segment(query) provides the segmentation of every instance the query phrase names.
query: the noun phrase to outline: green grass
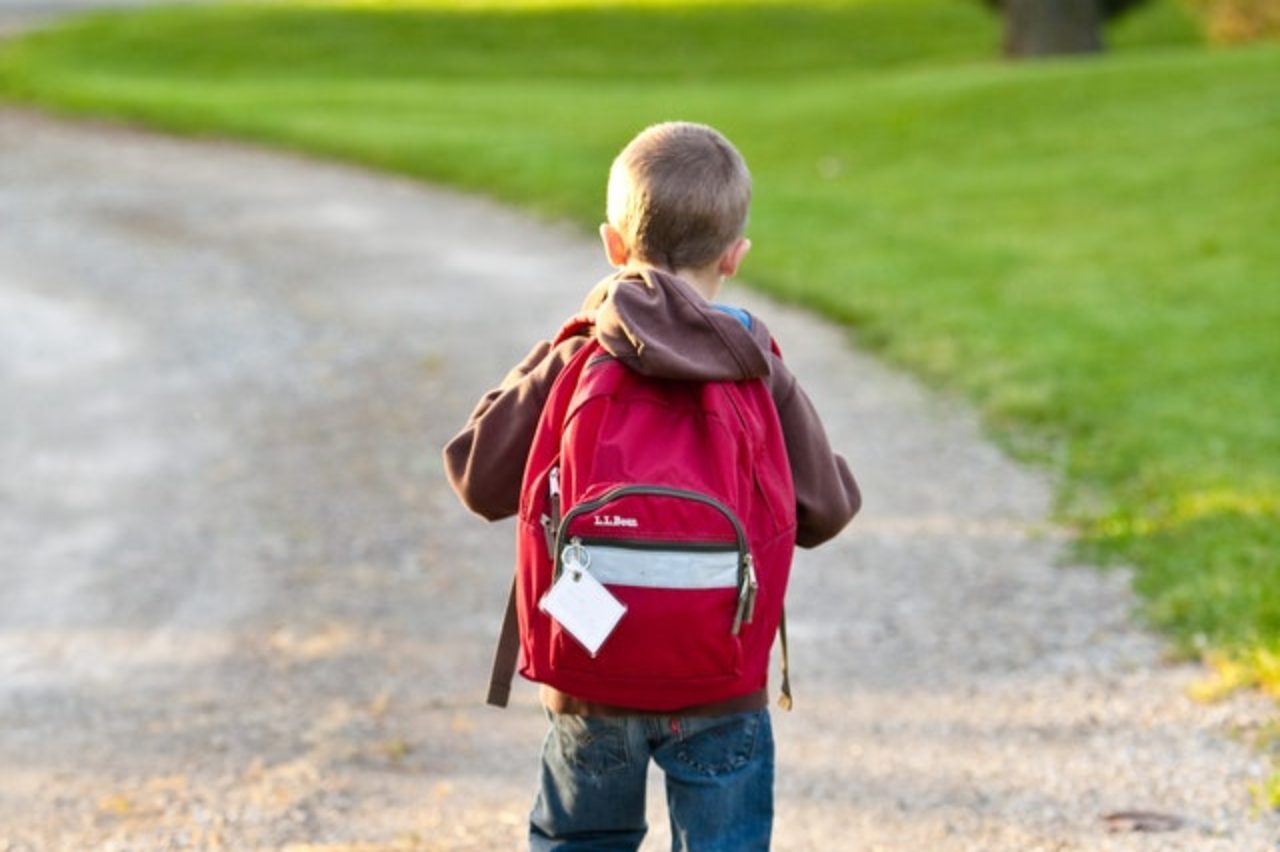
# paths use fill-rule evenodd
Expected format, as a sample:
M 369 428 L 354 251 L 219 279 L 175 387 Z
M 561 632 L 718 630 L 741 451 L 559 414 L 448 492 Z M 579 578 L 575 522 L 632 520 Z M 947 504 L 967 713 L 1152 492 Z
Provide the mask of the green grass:
M 967 0 L 648 3 L 491 2 L 460 9 L 427 0 L 407 4 L 226 6 L 91 16 L 13 43 L 0 50 L 0 94 L 65 110 L 123 117 L 182 132 L 217 132 L 324 153 L 488 192 L 544 213 L 591 224 L 600 218 L 607 163 L 631 135 L 648 122 L 679 117 L 717 124 L 742 147 L 758 182 L 746 276 L 761 287 L 848 323 L 862 343 L 975 400 L 994 433 L 1020 453 L 1061 473 L 1063 517 L 1077 524 L 1091 556 L 1135 563 L 1150 617 L 1188 651 L 1210 648 L 1238 660 L 1273 659 L 1280 650 L 1280 98 L 1280 47 L 1208 51 L 1178 6 L 1158 2 L 1127 18 L 1108 37 L 1114 49 L 1106 58 L 1008 66 L 994 59 L 999 22 Z M 1259 665 L 1256 676 L 1280 691 L 1280 674 Z

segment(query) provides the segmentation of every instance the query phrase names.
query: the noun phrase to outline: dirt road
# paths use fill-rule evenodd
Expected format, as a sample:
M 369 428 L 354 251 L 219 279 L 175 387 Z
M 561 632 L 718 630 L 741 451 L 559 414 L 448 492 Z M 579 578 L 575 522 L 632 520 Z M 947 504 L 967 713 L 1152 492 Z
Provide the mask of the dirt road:
M 75 13 L 105 9 L 125 8 L 132 6 L 157 5 L 162 2 L 172 5 L 188 2 L 199 2 L 203 0 L 0 0 L 0 37 L 51 21 L 61 16 Z
M 518 849 L 544 724 L 528 684 L 505 713 L 479 704 L 508 579 L 511 526 L 488 527 L 458 507 L 442 478 L 438 451 L 488 384 L 567 313 L 604 269 L 593 242 L 569 228 L 534 223 L 490 203 L 350 169 L 213 142 L 183 141 L 2 111 L 0 115 L 0 850 L 225 848 Z M 1196 669 L 1162 665 L 1160 643 L 1130 626 L 1126 576 L 1065 564 L 1063 538 L 1045 523 L 1049 486 L 984 443 L 969 414 L 848 348 L 841 332 L 738 291 L 730 295 L 765 315 L 865 485 L 867 510 L 843 538 L 798 563 L 790 602 L 797 711 L 779 715 L 778 850 L 1275 849 L 1280 819 L 1252 814 L 1247 785 L 1265 769 L 1231 734 L 1269 712 L 1254 698 L 1204 708 L 1183 695 Z M 1182 827 L 1167 833 L 1109 833 L 1104 814 L 1133 808 L 1177 816 Z M 664 848 L 663 806 L 654 796 L 650 848 Z

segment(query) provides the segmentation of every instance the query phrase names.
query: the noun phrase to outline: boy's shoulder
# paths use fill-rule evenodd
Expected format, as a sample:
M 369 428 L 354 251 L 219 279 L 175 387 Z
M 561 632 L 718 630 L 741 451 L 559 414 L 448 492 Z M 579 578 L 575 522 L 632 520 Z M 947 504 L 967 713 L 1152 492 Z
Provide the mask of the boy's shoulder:
M 755 324 L 755 318 L 751 313 L 740 307 L 717 302 L 712 304 L 713 308 L 727 314 L 737 320 L 746 330 L 751 331 Z
M 769 331 L 759 318 L 740 308 L 709 303 L 686 282 L 660 270 L 647 269 L 622 272 L 593 287 L 582 307 L 594 320 L 594 335 L 604 350 L 635 371 L 645 376 L 686 381 L 739 381 L 770 376 L 775 351 Z

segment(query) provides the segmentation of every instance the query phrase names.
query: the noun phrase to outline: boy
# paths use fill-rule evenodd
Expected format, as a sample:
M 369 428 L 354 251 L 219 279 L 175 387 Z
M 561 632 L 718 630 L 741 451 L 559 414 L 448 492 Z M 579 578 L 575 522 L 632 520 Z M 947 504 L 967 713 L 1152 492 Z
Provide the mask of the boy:
M 607 353 L 641 375 L 686 382 L 765 380 L 778 414 L 795 491 L 796 544 L 811 548 L 836 535 L 860 508 L 860 494 L 843 458 L 833 452 L 811 403 L 774 350 L 763 322 L 741 310 L 712 303 L 725 279 L 735 274 L 751 244 L 743 235 L 751 192 L 751 178 L 738 151 L 717 130 L 678 121 L 649 127 L 628 144 L 611 166 L 606 223 L 599 228 L 608 259 L 619 271 L 590 291 L 583 309 L 594 317 L 593 334 Z M 765 688 L 664 714 L 585 700 L 544 685 L 540 695 L 552 725 L 542 755 L 541 785 L 529 823 L 532 849 L 636 849 L 645 835 L 644 796 L 649 758 L 665 771 L 673 841 L 676 849 L 729 850 L 768 849 L 772 821 L 773 743 Z M 544 403 L 558 374 L 588 339 L 579 335 L 556 344 L 540 343 L 477 407 L 466 427 L 444 450 L 450 482 L 468 508 L 493 521 L 517 513 L 525 464 Z

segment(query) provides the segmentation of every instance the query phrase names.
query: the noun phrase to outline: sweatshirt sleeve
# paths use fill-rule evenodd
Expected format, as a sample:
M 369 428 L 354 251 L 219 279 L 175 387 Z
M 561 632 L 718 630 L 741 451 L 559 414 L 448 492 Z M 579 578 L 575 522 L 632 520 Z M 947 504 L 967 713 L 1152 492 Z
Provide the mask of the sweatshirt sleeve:
M 498 520 L 515 514 L 518 510 L 525 465 L 542 410 L 554 381 L 570 358 L 586 341 L 585 336 L 567 340 L 555 347 L 544 341 L 535 346 L 522 362 L 512 369 L 500 384 L 482 397 L 463 429 L 446 445 L 443 452 L 445 469 L 451 485 L 466 507 L 489 520 Z
M 779 359 L 774 359 L 771 378 L 795 487 L 797 506 L 797 545 L 812 548 L 832 538 L 844 528 L 861 507 L 861 494 L 845 459 L 833 451 L 821 421 L 812 403 L 795 378 Z

